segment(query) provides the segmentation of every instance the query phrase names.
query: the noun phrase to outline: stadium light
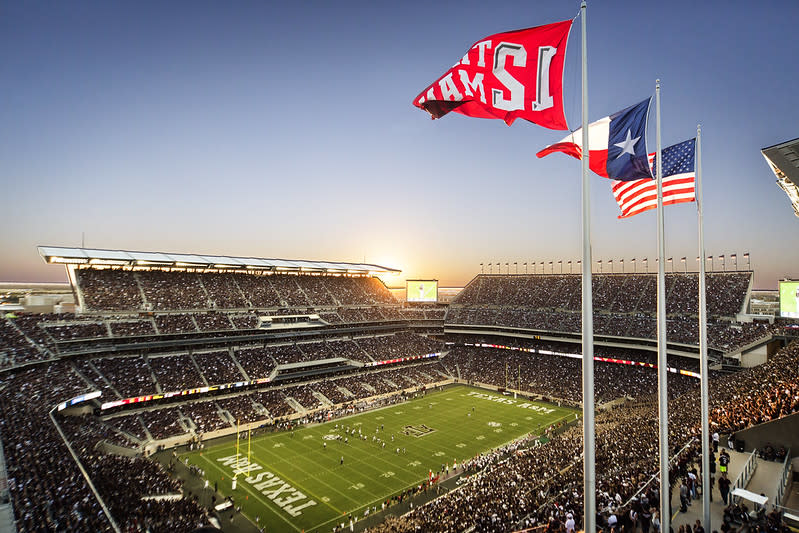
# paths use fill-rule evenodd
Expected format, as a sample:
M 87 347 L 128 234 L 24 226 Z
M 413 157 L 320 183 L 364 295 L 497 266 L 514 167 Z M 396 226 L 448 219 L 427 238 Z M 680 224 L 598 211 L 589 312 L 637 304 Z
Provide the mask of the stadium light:
M 67 258 L 52 256 L 49 260 L 50 263 L 71 264 L 84 264 L 88 262 L 88 259 L 72 258 Z
M 110 260 L 94 258 L 89 260 L 89 264 L 96 265 L 119 265 L 123 266 L 129 264 L 129 261 L 119 260 Z

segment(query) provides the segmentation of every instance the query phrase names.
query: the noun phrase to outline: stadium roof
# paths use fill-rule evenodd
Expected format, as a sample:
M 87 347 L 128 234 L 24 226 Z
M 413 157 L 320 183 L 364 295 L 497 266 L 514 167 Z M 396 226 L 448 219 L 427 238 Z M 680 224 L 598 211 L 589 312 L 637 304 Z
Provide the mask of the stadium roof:
M 39 246 L 38 251 L 46 263 L 69 264 L 138 266 L 219 269 L 244 269 L 274 271 L 317 272 L 371 274 L 398 273 L 400 270 L 373 264 L 340 262 L 278 259 L 171 253 L 60 247 L 54 246 Z
M 777 178 L 777 184 L 787 195 L 793 206 L 796 216 L 799 217 L 799 138 L 793 140 L 784 142 L 761 150 L 764 157 Z

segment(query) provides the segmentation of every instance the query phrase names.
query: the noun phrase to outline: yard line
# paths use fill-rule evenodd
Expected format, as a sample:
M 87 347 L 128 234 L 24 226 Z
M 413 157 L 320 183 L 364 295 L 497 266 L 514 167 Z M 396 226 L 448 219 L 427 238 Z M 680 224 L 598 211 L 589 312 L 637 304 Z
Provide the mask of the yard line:
M 307 455 L 302 458 L 310 462 L 314 462 L 319 466 L 325 468 L 325 472 L 331 474 L 349 484 L 351 480 L 344 477 L 340 475 L 334 470 L 326 467 L 317 461 Z M 390 489 L 394 488 L 390 485 L 387 486 L 372 477 L 365 477 L 370 483 L 376 481 L 378 485 L 382 486 L 385 488 Z M 328 484 L 324 482 L 319 478 L 310 473 L 309 476 L 318 481 L 328 486 Z M 270 449 L 261 447 L 259 442 L 255 447 L 263 449 L 269 453 L 274 454 Z M 364 463 L 364 461 L 357 459 L 351 459 L 356 465 Z M 299 466 L 296 468 L 304 473 L 309 474 L 304 469 Z M 340 491 L 333 489 L 336 492 L 343 495 L 349 499 L 353 500 L 350 498 Z M 384 472 L 386 471 L 376 470 L 379 472 Z M 298 441 L 303 446 L 307 446 Z M 359 478 L 363 478 L 365 476 L 359 476 Z M 354 503 L 359 503 L 356 499 Z M 395 467 L 392 463 L 391 468 Z M 332 453 L 341 453 L 335 451 Z M 331 450 L 333 449 L 331 446 Z
M 291 523 L 286 517 L 282 516 L 283 510 L 278 507 L 276 512 L 273 508 L 273 504 L 263 499 L 259 493 L 250 489 L 247 485 L 244 485 L 244 490 L 254 496 L 254 498 L 260 502 L 277 516 L 287 523 L 290 527 L 296 531 L 302 531 L 302 529 Z M 202 455 L 198 456 L 202 458 L 207 462 L 224 475 L 229 475 L 226 471 L 222 470 L 217 464 L 206 458 Z M 327 505 L 325 502 L 320 502 L 323 503 Z

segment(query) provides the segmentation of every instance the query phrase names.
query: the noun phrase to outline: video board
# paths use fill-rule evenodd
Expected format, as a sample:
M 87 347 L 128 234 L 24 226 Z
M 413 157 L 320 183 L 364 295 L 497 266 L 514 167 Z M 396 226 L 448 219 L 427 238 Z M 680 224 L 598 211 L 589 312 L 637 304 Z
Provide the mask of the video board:
M 799 318 L 799 281 L 780 281 L 779 285 L 780 307 L 780 317 Z
M 438 298 L 438 280 L 406 280 L 406 302 L 437 302 Z

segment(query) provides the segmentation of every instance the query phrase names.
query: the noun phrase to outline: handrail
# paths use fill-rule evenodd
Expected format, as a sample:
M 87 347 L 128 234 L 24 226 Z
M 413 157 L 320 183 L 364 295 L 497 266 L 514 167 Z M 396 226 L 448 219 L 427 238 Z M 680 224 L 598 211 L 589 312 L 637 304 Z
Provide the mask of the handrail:
M 632 501 L 634 499 L 648 487 L 651 483 L 653 481 L 659 477 L 659 468 L 642 487 L 621 506 L 626 508 Z M 669 463 L 669 467 L 674 462 L 681 453 L 687 449 L 696 441 L 696 437 L 692 437 L 683 447 L 670 458 Z
M 788 483 L 789 474 L 792 469 L 791 456 L 791 450 L 788 448 L 783 465 L 781 477 L 774 503 L 774 507 L 781 506 Z
M 757 456 L 757 449 L 753 449 L 753 450 L 746 462 L 741 472 L 731 487 L 732 491 L 736 488 L 745 488 L 752 476 L 757 466 L 758 457 Z

